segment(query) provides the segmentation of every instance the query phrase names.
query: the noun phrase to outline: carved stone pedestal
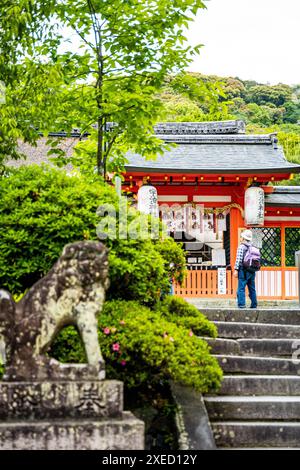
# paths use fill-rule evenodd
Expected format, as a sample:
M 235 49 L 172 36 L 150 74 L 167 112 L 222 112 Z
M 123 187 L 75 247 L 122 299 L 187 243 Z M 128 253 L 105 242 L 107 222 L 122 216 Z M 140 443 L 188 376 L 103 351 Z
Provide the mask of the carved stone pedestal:
M 123 412 L 123 384 L 117 381 L 103 380 L 75 381 L 15 382 L 0 382 L 0 450 L 55 450 L 59 449 L 70 450 L 138 450 L 144 448 L 144 423 L 136 418 L 129 412 Z

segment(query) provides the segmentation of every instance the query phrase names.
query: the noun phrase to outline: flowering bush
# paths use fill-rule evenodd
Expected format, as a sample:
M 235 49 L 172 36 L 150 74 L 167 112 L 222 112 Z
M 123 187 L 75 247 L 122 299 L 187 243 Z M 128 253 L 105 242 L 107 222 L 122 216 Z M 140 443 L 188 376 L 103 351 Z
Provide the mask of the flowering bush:
M 221 370 L 215 358 L 210 355 L 207 343 L 192 334 L 190 328 L 181 326 L 163 317 L 158 310 L 154 311 L 133 301 L 107 301 L 99 317 L 99 340 L 106 364 L 107 377 L 122 380 L 127 387 L 135 387 L 145 383 L 166 379 L 170 379 L 191 386 L 204 393 L 218 388 L 222 375 Z M 51 355 L 62 361 L 68 361 L 70 354 L 69 348 L 71 343 L 69 334 L 73 333 L 67 328 L 59 336 L 52 348 Z M 85 358 L 81 345 L 78 341 L 71 357 L 84 362 Z

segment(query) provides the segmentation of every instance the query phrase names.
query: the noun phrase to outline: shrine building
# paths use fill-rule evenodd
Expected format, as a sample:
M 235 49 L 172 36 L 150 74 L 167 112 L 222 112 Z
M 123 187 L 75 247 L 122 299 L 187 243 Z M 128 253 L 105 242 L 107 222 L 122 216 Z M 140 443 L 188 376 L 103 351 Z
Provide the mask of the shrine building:
M 175 294 L 184 297 L 195 297 L 232 298 L 236 296 L 237 279 L 233 277 L 234 264 L 241 231 L 249 227 L 253 232 L 253 244 L 261 249 L 262 269 L 257 273 L 256 282 L 258 297 L 262 299 L 294 299 L 298 297 L 297 269 L 295 265 L 295 251 L 300 250 L 300 186 L 278 186 L 280 181 L 292 178 L 294 173 L 300 173 L 300 165 L 287 162 L 282 149 L 278 144 L 276 134 L 258 135 L 246 135 L 243 121 L 222 122 L 190 123 L 160 123 L 155 128 L 156 136 L 170 144 L 170 149 L 153 161 L 146 160 L 138 155 L 128 154 L 123 190 L 138 194 L 141 188 L 148 188 L 148 193 L 157 194 L 157 202 L 162 218 L 167 220 L 165 208 L 169 206 L 174 225 L 171 234 L 181 241 L 186 252 L 187 276 L 183 286 L 175 285 Z M 186 206 L 193 220 L 183 221 L 176 217 L 177 206 Z M 202 229 L 194 220 L 192 208 L 198 205 L 203 207 Z

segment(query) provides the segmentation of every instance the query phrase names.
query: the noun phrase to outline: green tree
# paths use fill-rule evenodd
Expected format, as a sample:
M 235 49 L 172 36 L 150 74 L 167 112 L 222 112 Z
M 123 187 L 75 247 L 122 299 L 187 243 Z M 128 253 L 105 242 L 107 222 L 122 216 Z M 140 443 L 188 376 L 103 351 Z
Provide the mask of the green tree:
M 282 123 L 283 116 L 284 112 L 284 108 L 280 108 L 275 106 L 271 104 L 267 105 L 259 105 L 255 103 L 251 103 L 247 104 L 243 104 L 237 108 L 235 104 L 235 115 L 241 119 L 245 119 L 247 123 L 251 123 L 258 124 L 262 126 L 270 126 L 273 124 L 278 124 Z
M 293 92 L 290 86 L 283 84 L 271 86 L 265 85 L 257 85 L 249 88 L 245 96 L 245 100 L 249 103 L 251 102 L 256 104 L 261 105 L 272 103 L 274 105 L 279 107 L 283 105 L 288 101 L 290 101 Z
M 166 112 L 164 117 L 168 121 L 207 121 L 233 119 L 233 116 L 228 113 L 228 103 L 224 89 L 224 84 L 218 80 L 198 73 L 187 72 L 189 73 L 181 73 L 168 77 L 159 96 L 164 105 Z
M 118 0 L 36 0 L 4 0 L 0 15 L 0 50 L 4 50 L 5 62 L 1 61 L 0 75 L 7 85 L 12 87 L 14 93 L 18 83 L 12 79 L 8 71 L 12 66 L 16 76 L 22 77 L 21 68 L 25 66 L 29 76 L 34 68 L 43 75 L 46 69 L 56 71 L 60 94 L 47 114 L 46 104 L 41 98 L 35 110 L 38 117 L 32 121 L 33 113 L 28 116 L 27 126 L 33 128 L 39 120 L 42 130 L 49 130 L 51 118 L 54 125 L 68 132 L 74 127 L 79 127 L 83 133 L 89 133 L 96 144 L 95 164 L 99 173 L 105 174 L 109 159 L 115 158 L 119 166 L 124 160 L 124 153 L 130 149 L 150 158 L 164 148 L 163 143 L 153 136 L 153 124 L 160 118 L 162 103 L 154 96 L 167 75 L 188 65 L 192 56 L 198 52 L 198 47 L 192 48 L 186 45 L 183 29 L 187 27 L 198 10 L 205 7 L 202 0 Z M 11 132 L 8 136 L 5 127 L 2 133 L 16 150 L 16 139 L 23 136 L 27 139 L 27 130 L 18 125 L 19 113 L 7 119 L 4 105 L 3 118 L 5 122 L 10 119 Z M 25 80 L 25 90 L 33 88 L 32 80 Z M 36 84 L 36 89 L 42 96 L 48 94 Z M 61 156 L 61 151 L 54 141 L 54 152 Z M 30 139 L 38 138 L 31 133 Z M 3 147 L 2 154 L 8 154 Z M 116 123 L 112 128 L 109 122 Z
M 8 158 L 18 159 L 25 156 L 21 154 L 18 142 L 19 139 L 32 145 L 35 145 L 40 136 L 40 132 L 55 130 L 56 125 L 64 127 L 64 123 L 54 122 L 52 117 L 56 115 L 58 108 L 63 109 L 61 94 L 61 90 L 65 85 L 63 77 L 64 73 L 67 73 L 67 67 L 61 63 L 53 64 L 44 64 L 26 59 L 21 63 L 14 66 L 10 79 L 5 82 L 3 78 L 3 73 L 0 77 L 5 85 L 3 92 L 4 103 L 0 103 L 0 171 L 2 174 L 5 170 L 5 160 Z
M 296 102 L 288 101 L 288 102 L 284 104 L 285 111 L 284 114 L 283 118 L 283 122 L 288 123 L 296 124 L 300 122 L 300 102 Z
M 222 94 L 220 96 L 221 100 L 228 99 L 230 100 L 234 98 L 243 97 L 246 91 L 245 85 L 244 85 L 243 81 L 238 78 L 228 77 L 221 77 L 214 75 L 207 75 L 193 74 L 195 75 L 199 75 L 205 83 L 215 84 L 219 84 L 222 90 Z

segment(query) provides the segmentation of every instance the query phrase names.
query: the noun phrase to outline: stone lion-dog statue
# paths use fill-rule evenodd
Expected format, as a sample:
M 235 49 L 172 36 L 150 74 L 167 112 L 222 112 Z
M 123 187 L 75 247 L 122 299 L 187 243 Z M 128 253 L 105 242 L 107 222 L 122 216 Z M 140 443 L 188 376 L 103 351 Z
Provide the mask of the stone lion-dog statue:
M 108 251 L 102 243 L 91 241 L 82 241 L 66 245 L 61 256 L 46 276 L 33 285 L 20 302 L 15 303 L 9 293 L 4 290 L 0 290 L 0 334 L 4 338 L 6 354 L 6 371 L 3 380 L 14 381 L 27 381 L 60 380 L 105 379 L 104 363 L 99 344 L 97 329 L 97 316 L 102 309 L 105 299 L 105 292 L 109 285 L 108 276 Z M 62 364 L 46 354 L 58 333 L 65 327 L 70 325 L 77 327 L 85 349 L 88 364 Z

